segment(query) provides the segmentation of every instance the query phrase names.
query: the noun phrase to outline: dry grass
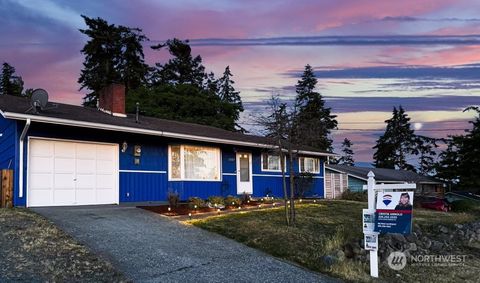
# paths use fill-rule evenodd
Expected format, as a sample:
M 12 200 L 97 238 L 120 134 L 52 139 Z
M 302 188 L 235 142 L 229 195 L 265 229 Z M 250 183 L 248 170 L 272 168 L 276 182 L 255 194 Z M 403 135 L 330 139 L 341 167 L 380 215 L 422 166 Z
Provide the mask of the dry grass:
M 94 282 L 119 282 L 126 281 L 122 274 L 118 272 L 107 262 L 97 257 L 84 247 L 42 217 L 26 209 L 15 208 L 13 209 L 0 209 L 0 281 L 51 282 L 83 281 Z
M 187 222 L 197 226 L 218 233 L 265 252 L 277 257 L 295 262 L 312 270 L 321 272 L 350 281 L 370 281 L 368 264 L 348 259 L 328 267 L 322 263 L 321 257 L 340 249 L 350 240 L 363 238 L 361 226 L 361 210 L 366 207 L 365 203 L 350 201 L 324 201 L 314 204 L 303 204 L 297 206 L 297 227 L 286 227 L 284 223 L 283 207 L 273 209 L 218 216 Z M 414 214 L 414 223 L 418 223 L 424 230 L 438 223 L 449 225 L 467 222 L 480 219 L 477 214 L 457 213 L 446 213 L 419 209 L 415 209 Z M 425 272 L 437 273 L 438 267 L 428 268 L 405 268 L 407 272 L 412 271 L 410 275 L 397 275 L 383 265 L 381 269 L 381 276 L 391 281 L 415 282 L 424 281 Z M 444 268 L 437 274 L 448 274 L 443 280 L 436 277 L 435 281 L 449 282 L 452 276 L 460 276 L 459 272 L 466 272 L 461 267 Z M 469 261 L 473 267 L 474 272 L 479 272 L 480 260 Z M 454 272 L 456 268 L 458 272 Z

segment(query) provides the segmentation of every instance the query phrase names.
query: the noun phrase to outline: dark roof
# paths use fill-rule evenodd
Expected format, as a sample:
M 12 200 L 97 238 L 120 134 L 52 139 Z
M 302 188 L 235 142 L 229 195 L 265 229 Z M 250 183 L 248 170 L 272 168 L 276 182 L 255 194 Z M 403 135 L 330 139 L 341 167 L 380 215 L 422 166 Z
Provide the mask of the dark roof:
M 378 168 L 360 167 L 344 165 L 326 165 L 326 169 L 331 169 L 335 171 L 343 172 L 363 179 L 368 179 L 367 175 L 371 170 L 375 175 L 375 180 L 378 182 L 396 182 L 419 183 L 428 183 L 443 184 L 443 182 L 432 177 L 428 176 L 421 175 L 411 171 L 403 170 L 388 169 L 384 168 Z
M 46 109 L 35 115 L 32 111 L 28 111 L 31 105 L 28 98 L 8 95 L 0 95 L 0 111 L 6 112 L 31 115 L 34 117 L 44 117 L 102 124 L 161 132 L 165 132 L 177 134 L 225 140 L 268 145 L 273 145 L 272 140 L 265 137 L 239 133 L 209 126 L 143 116 L 139 118 L 140 123 L 136 123 L 134 114 L 126 117 L 117 117 L 100 111 L 96 109 L 60 103 L 49 103 Z M 311 151 L 317 153 L 331 154 L 331 153 L 317 150 L 311 147 L 301 146 L 299 150 L 306 151 Z

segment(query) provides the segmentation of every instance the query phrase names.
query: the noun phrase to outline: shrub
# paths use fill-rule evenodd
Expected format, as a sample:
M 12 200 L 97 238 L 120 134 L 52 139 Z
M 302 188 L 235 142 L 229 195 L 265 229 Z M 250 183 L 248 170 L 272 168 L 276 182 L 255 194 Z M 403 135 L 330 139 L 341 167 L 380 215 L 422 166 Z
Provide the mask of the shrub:
M 223 206 L 224 204 L 224 198 L 220 196 L 211 196 L 208 198 L 208 202 L 213 206 Z
M 224 199 L 225 205 L 229 206 L 233 206 L 237 207 L 241 205 L 241 201 L 240 198 L 229 195 Z
M 176 192 L 169 191 L 167 197 L 169 204 L 170 207 L 177 207 L 180 197 L 179 198 L 179 193 L 175 191 Z
M 368 195 L 367 191 L 357 192 L 353 192 L 349 190 L 347 190 L 342 193 L 341 199 L 346 200 L 359 201 L 363 202 L 367 202 L 368 200 Z
M 243 204 L 247 204 L 251 199 L 251 195 L 246 193 L 243 193 L 242 196 L 241 203 Z
M 479 206 L 480 205 L 476 202 L 472 200 L 458 200 L 452 202 L 452 211 L 457 212 L 468 212 L 473 210 Z
M 190 197 L 188 201 L 189 208 L 192 209 L 206 207 L 206 204 L 204 200 L 198 197 Z

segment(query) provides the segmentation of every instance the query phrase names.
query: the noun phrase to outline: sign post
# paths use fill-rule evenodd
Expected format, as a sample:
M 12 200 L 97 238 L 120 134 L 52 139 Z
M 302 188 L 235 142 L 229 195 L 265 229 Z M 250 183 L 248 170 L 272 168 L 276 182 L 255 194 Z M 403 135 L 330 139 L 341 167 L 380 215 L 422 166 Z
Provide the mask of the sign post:
M 367 244 L 368 242 L 370 253 L 370 275 L 373 277 L 378 278 L 378 233 L 371 231 L 365 230 L 365 222 L 364 225 L 365 249 L 367 249 Z M 366 211 L 364 209 L 364 222 L 365 220 L 365 212 L 369 215 L 375 214 L 375 181 L 374 176 L 375 178 L 374 172 L 370 171 L 367 176 L 368 176 L 367 184 L 368 196 L 368 208 Z
M 381 233 L 396 233 L 409 234 L 411 231 L 413 200 L 413 191 L 404 191 L 407 190 L 415 190 L 416 184 L 385 184 L 375 185 L 375 174 L 371 170 L 368 174 L 367 186 L 368 196 L 368 209 L 363 209 L 363 219 L 362 223 L 363 227 L 365 250 L 370 250 L 370 275 L 378 279 L 378 235 Z M 378 194 L 376 201 L 376 191 L 379 191 Z

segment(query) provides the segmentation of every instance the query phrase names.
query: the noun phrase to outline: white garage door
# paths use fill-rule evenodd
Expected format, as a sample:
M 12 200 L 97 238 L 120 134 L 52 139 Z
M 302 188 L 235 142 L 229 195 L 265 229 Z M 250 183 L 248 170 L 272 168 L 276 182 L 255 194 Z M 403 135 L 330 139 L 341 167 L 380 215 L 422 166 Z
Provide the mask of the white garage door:
M 79 205 L 110 204 L 118 204 L 118 146 L 114 145 L 39 139 L 29 139 L 28 181 L 27 202 L 29 206 L 56 206 Z

